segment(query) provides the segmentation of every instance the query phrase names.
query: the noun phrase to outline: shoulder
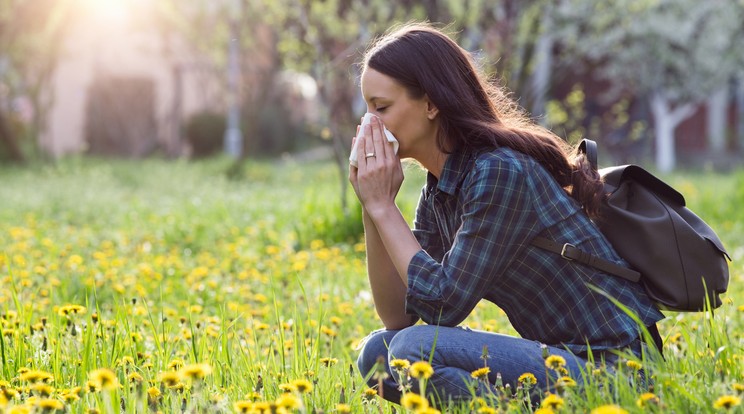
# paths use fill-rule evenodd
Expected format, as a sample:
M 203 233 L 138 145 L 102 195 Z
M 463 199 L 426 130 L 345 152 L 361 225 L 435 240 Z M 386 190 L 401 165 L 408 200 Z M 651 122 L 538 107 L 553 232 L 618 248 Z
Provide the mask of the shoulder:
M 535 170 L 541 168 L 531 157 L 506 147 L 502 147 L 480 152 L 474 155 L 473 167 L 466 178 L 466 186 L 473 186 L 482 181 L 497 183 L 501 185 L 509 185 L 506 189 L 528 184 L 532 179 Z
M 499 148 L 491 150 L 478 152 L 472 155 L 469 171 L 464 174 L 460 193 L 465 201 L 480 201 L 496 205 L 507 203 L 516 198 L 526 201 L 532 198 L 531 194 L 534 192 L 534 185 L 530 177 L 532 166 L 531 158 L 508 148 Z

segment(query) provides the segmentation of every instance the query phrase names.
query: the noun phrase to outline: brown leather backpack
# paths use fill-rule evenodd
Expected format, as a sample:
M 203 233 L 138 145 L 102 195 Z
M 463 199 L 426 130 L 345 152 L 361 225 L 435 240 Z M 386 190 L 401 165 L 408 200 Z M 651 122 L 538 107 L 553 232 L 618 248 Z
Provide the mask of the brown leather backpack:
M 685 206 L 685 199 L 679 192 L 639 166 L 633 165 L 624 165 L 600 169 L 599 174 L 604 180 L 607 197 L 600 210 L 600 219 L 595 222 L 620 256 L 628 262 L 633 269 L 627 269 L 598 257 L 586 253 L 566 243 L 560 243 L 542 238 L 535 238 L 534 245 L 557 253 L 568 259 L 592 266 L 608 273 L 634 281 L 640 281 L 660 309 L 679 311 L 698 311 L 717 308 L 721 305 L 720 294 L 726 292 L 729 281 L 728 263 L 731 259 L 718 236 L 703 220 Z M 596 142 L 584 139 L 579 147 L 579 152 L 584 153 L 594 168 L 598 168 Z

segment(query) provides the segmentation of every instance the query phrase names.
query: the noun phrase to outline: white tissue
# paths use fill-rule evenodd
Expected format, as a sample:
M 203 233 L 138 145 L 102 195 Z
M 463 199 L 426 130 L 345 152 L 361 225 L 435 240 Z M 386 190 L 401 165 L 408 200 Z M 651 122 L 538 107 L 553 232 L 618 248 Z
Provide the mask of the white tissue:
M 369 124 L 371 120 L 374 115 L 370 113 L 366 113 L 363 118 L 358 134 L 356 138 L 354 146 L 352 148 L 349 159 L 350 164 L 356 167 L 358 166 L 357 157 L 357 148 L 361 140 L 360 139 L 363 135 L 364 127 Z M 397 154 L 399 146 L 399 144 L 397 140 L 389 130 L 383 126 L 385 135 L 387 141 L 393 143 L 394 154 Z

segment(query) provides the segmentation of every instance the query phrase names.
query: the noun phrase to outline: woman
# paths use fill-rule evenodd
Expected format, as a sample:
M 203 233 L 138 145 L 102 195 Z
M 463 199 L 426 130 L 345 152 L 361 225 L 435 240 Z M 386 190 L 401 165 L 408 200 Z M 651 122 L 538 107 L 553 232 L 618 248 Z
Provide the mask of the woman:
M 582 156 L 571 163 L 561 138 L 528 122 L 501 90 L 489 84 L 476 69 L 469 54 L 443 33 L 427 25 L 408 25 L 380 38 L 365 55 L 361 85 L 368 111 L 377 116 L 360 134 L 358 167 L 350 167 L 350 180 L 363 207 L 369 278 L 376 310 L 386 328 L 367 336 L 357 365 L 365 376 L 374 368 L 378 357 L 431 361 L 434 372 L 427 389 L 448 400 L 473 396 L 467 384 L 471 372 L 484 366 L 483 351 L 486 346 L 492 384 L 499 373 L 505 383 L 515 385 L 519 376 L 528 372 L 537 376 L 538 387 L 545 389 L 547 383 L 543 352 L 564 357 L 572 377 L 578 378 L 590 355 L 611 359 L 615 350 L 627 348 L 640 355 L 639 325 L 606 296 L 615 298 L 649 326 L 663 318 L 640 285 L 567 260 L 561 256 L 530 244 L 537 235 L 575 246 L 623 266 L 627 266 L 591 221 L 602 199 L 602 182 Z M 403 179 L 400 159 L 415 159 L 428 173 L 411 230 L 394 202 Z M 457 327 L 483 298 L 502 308 L 521 338 Z M 401 394 L 392 374 L 383 383 L 383 397 L 397 402 Z M 383 136 L 383 125 L 399 139 L 398 156 Z M 426 324 L 414 325 L 421 318 Z

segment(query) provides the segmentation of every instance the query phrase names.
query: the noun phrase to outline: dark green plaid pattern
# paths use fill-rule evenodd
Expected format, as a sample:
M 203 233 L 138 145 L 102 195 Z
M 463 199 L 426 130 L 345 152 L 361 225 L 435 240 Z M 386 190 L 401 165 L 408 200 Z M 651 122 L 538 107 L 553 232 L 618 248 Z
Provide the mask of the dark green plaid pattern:
M 416 213 L 414 232 L 423 249 L 415 255 L 408 268 L 407 312 L 418 316 L 427 323 L 453 326 L 462 322 L 483 298 L 501 307 L 521 337 L 552 345 L 563 345 L 576 354 L 585 352 L 589 343 L 594 350 L 621 348 L 639 337 L 639 328 L 633 319 L 606 297 L 588 286 L 594 286 L 636 313 L 644 324 L 650 325 L 664 317 L 649 300 L 642 286 L 565 259 L 558 255 L 529 245 L 532 238 L 541 235 L 563 243 L 568 242 L 587 252 L 626 266 L 597 228 L 542 166 L 530 157 L 504 147 L 488 152 L 450 154 L 439 180 L 429 173 Z

